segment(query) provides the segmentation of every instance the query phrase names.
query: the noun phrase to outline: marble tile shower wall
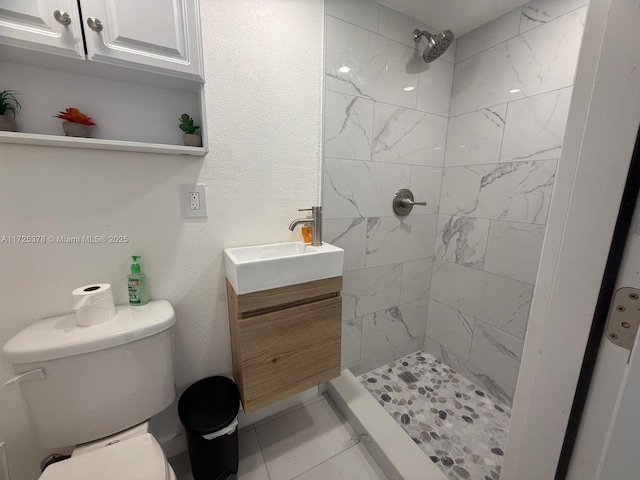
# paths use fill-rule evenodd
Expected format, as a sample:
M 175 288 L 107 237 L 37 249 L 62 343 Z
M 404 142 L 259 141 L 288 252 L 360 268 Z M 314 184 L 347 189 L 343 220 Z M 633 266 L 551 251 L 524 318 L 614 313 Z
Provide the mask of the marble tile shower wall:
M 501 400 L 510 403 L 516 385 L 532 296 L 557 164 L 560 156 L 587 6 L 587 0 L 534 0 L 458 39 L 440 197 L 434 260 L 426 332 L 425 349 L 484 386 Z
M 343 293 L 343 338 L 342 363 L 357 373 L 368 371 L 422 347 L 424 343 L 438 216 L 438 208 L 444 160 L 454 65 L 454 47 L 440 59 L 428 65 L 423 62 L 411 36 L 413 29 L 427 26 L 371 0 L 326 0 L 326 35 L 323 187 L 324 239 L 345 249 L 345 267 Z M 394 215 L 391 204 L 394 193 L 401 188 L 411 188 L 419 201 L 428 201 L 427 207 L 416 207 L 410 216 L 401 219 Z
M 414 28 L 430 27 L 371 0 L 327 0 L 323 185 L 324 239 L 345 249 L 342 364 L 357 373 L 368 371 L 423 346 L 509 404 L 514 392 L 557 163 L 560 155 L 588 0 L 534 0 L 461 37 L 439 60 L 425 65 L 410 35 Z M 411 215 L 401 220 L 392 213 L 391 199 L 396 190 L 408 186 L 428 207 L 416 207 Z

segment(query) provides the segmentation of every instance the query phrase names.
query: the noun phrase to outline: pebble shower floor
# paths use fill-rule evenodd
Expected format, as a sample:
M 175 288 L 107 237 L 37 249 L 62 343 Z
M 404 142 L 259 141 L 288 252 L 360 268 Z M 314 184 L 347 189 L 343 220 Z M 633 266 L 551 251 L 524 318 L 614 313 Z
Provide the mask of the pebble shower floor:
M 510 408 L 495 399 L 464 377 L 431 355 L 418 351 L 360 376 L 360 381 L 431 459 L 451 480 L 499 480 L 511 413 Z

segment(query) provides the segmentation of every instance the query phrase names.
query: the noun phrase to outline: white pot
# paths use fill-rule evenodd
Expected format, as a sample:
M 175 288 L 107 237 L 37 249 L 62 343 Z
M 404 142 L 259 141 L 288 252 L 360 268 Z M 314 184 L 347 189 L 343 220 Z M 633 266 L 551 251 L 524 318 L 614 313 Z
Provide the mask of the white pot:
M 0 115 L 0 131 L 8 131 L 13 132 L 17 131 L 16 128 L 15 119 L 7 115 Z
M 184 144 L 186 146 L 198 147 L 202 146 L 202 144 L 201 135 L 197 134 L 186 134 L 186 132 L 183 136 Z
M 66 136 L 77 137 L 83 137 L 88 138 L 90 135 L 90 125 L 82 124 L 83 123 L 67 122 L 65 120 L 62 124 Z

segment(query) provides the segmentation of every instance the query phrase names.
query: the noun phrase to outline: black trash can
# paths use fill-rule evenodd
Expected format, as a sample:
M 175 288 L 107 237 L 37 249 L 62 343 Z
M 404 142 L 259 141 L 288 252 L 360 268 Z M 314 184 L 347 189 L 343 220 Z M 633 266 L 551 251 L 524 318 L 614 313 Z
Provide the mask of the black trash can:
M 237 419 L 240 403 L 240 398 L 237 386 L 230 378 L 219 376 L 215 376 L 200 380 L 192 385 L 181 395 L 178 405 L 178 411 L 180 419 L 186 431 L 189 455 L 194 480 L 220 480 L 230 478 L 235 478 L 238 468 L 238 438 Z

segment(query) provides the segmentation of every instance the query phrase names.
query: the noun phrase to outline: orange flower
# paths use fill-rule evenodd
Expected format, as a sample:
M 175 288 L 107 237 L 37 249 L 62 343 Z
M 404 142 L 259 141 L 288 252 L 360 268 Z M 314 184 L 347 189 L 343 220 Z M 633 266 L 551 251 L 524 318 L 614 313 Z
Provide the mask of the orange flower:
M 59 112 L 56 117 L 70 122 L 79 123 L 87 125 L 95 125 L 91 118 L 86 115 L 76 108 L 72 107 L 67 109 L 63 112 Z

